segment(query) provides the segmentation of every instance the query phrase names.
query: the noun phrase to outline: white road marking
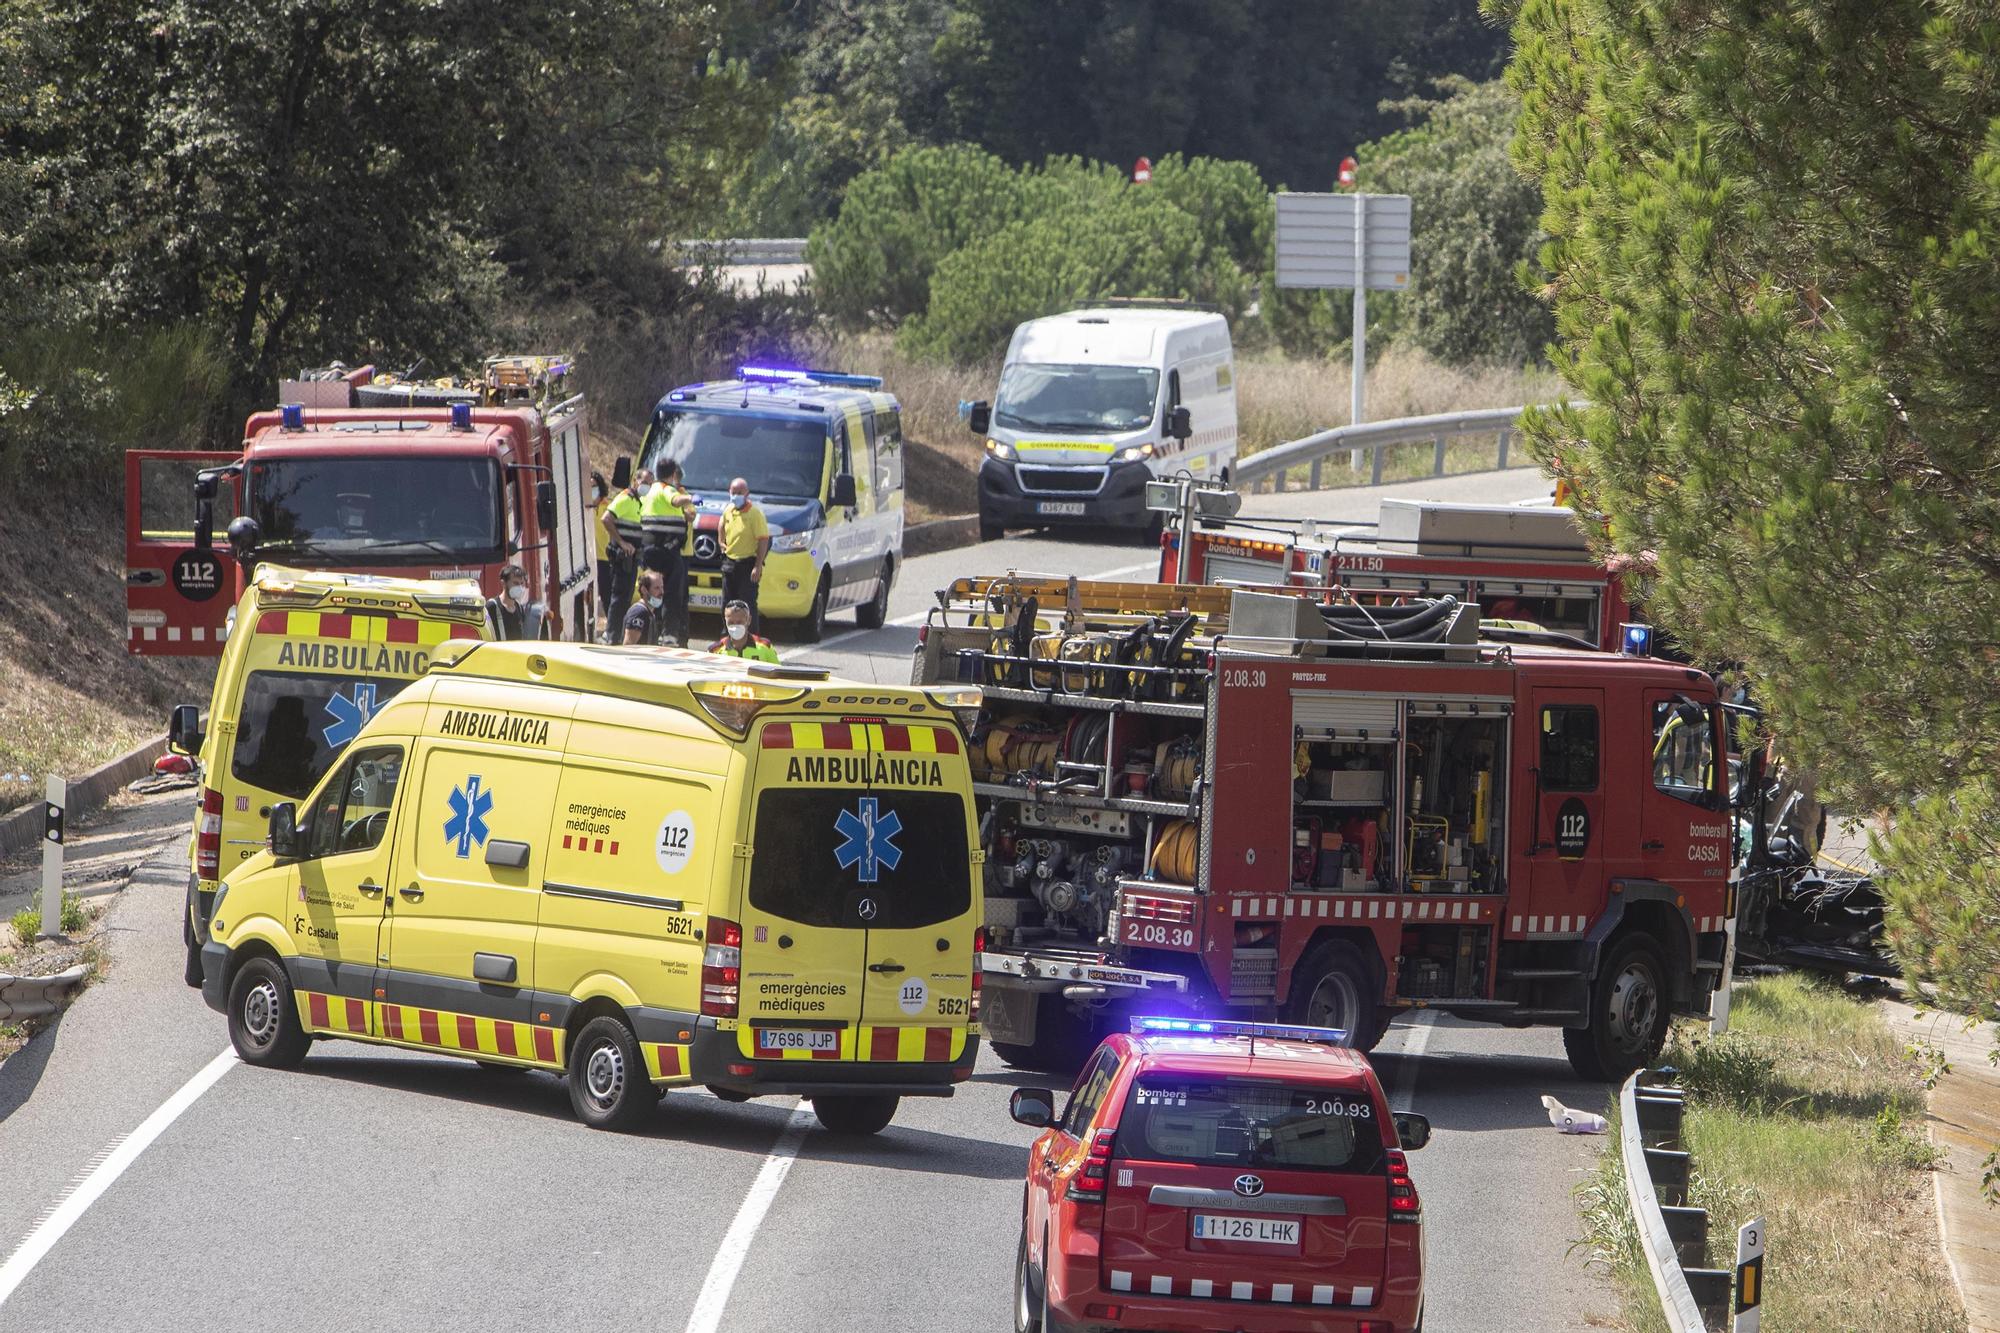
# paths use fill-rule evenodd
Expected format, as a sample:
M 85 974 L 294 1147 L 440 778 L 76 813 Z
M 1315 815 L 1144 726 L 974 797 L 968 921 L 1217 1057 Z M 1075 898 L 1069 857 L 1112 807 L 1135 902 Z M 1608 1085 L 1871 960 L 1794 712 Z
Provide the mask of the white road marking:
M 1412 1110 L 1412 1101 L 1419 1063 L 1425 1052 L 1437 1019 L 1437 1011 L 1423 1010 L 1415 1014 L 1407 1030 L 1391 1101 L 1392 1110 Z
M 238 1062 L 234 1049 L 225 1049 L 177 1090 L 129 1135 L 116 1142 L 80 1174 L 66 1195 L 37 1224 L 0 1269 L 0 1306 L 4 1304 L 29 1274 L 82 1215 L 173 1122 Z
M 795 1106 L 787 1125 L 766 1157 L 723 1238 L 703 1284 L 686 1327 L 686 1333 L 715 1333 L 720 1327 L 732 1288 L 762 1221 L 797 1156 L 813 1114 L 802 1103 Z

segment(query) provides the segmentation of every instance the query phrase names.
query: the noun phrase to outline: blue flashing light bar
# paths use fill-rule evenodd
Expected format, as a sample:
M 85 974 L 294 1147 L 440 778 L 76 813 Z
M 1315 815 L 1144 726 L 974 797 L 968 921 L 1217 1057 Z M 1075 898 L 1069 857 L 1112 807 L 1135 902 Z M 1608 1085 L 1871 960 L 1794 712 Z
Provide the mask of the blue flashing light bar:
M 1346 1030 L 1322 1027 L 1166 1017 L 1134 1016 L 1128 1029 L 1135 1034 L 1262 1038 L 1268 1040 L 1292 1040 L 1342 1046 L 1350 1045 L 1349 1034 Z
M 303 405 L 298 403 L 289 403 L 281 405 L 282 421 L 282 428 L 287 431 L 303 431 Z
M 1623 654 L 1641 657 L 1648 657 L 1652 655 L 1654 631 L 1652 626 L 1640 623 L 1623 623 L 1621 627 L 1621 646 Z
M 742 366 L 739 371 L 740 379 L 779 383 L 817 383 L 832 386 L 879 389 L 885 382 L 878 376 L 829 371 L 759 366 Z
M 452 402 L 450 406 L 451 424 L 454 429 L 468 431 L 472 430 L 472 405 L 468 402 Z

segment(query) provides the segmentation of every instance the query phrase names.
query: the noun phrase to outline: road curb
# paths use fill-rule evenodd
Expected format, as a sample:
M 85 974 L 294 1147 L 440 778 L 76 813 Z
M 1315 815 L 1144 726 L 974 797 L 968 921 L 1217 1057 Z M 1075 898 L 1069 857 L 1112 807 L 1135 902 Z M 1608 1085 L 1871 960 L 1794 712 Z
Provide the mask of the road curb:
M 906 556 L 925 555 L 974 544 L 978 541 L 978 516 L 974 514 L 943 518 L 913 525 L 904 530 L 903 547 Z
M 62 1008 L 82 986 L 89 972 L 88 966 L 79 964 L 47 977 L 24 977 L 0 971 L 0 1022 L 11 1022 L 50 1015 Z
M 166 738 L 163 734 L 69 782 L 67 813 L 69 818 L 74 819 L 97 809 L 116 791 L 150 771 L 155 760 L 166 751 Z M 43 802 L 36 801 L 0 817 L 0 856 L 37 845 L 42 839 L 44 818 Z

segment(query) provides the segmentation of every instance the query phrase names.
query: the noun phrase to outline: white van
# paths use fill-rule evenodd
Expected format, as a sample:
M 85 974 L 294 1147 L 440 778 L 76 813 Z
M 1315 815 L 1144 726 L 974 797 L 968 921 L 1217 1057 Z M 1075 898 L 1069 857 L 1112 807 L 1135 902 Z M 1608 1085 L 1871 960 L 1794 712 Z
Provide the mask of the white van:
M 1232 346 L 1227 322 L 1220 314 L 1168 304 L 1131 304 L 1081 310 L 1022 323 L 1012 336 L 995 401 L 972 403 L 966 411 L 972 430 L 987 437 L 978 488 L 982 540 L 996 540 L 1009 527 L 1067 525 L 1152 529 L 1159 519 L 1144 506 L 1145 482 L 1186 472 L 1226 480 L 1237 451 L 1237 417 Z

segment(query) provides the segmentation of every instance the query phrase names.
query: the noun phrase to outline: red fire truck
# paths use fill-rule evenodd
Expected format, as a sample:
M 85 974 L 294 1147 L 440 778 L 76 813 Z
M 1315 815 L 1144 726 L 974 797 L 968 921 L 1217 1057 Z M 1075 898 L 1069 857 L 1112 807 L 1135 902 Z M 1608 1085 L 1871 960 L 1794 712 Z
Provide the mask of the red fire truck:
M 1619 650 L 1621 626 L 1638 618 L 1618 573 L 1595 561 L 1569 509 L 1556 507 L 1486 506 L 1383 499 L 1376 523 L 1315 525 L 1311 522 L 1244 520 L 1223 528 L 1192 527 L 1187 534 L 1186 581 L 1241 586 L 1269 585 L 1342 591 L 1363 602 L 1450 596 L 1479 607 L 1483 618 L 1524 623 L 1609 651 Z M 1180 579 L 1179 536 L 1170 529 L 1162 548 L 1161 581 Z
M 501 569 L 513 562 L 525 568 L 541 637 L 587 639 L 592 635 L 595 570 L 582 394 L 570 392 L 570 357 L 492 357 L 475 376 L 425 381 L 335 365 L 280 384 L 281 408 L 249 417 L 240 450 L 228 452 L 127 451 L 126 548 L 129 649 L 135 653 L 216 657 L 249 569 L 264 559 L 297 568 L 432 580 L 473 579 L 488 597 L 501 594 Z
M 1572 1064 L 1587 1077 L 1618 1078 L 1658 1054 L 1671 1013 L 1705 1013 L 1723 974 L 1732 859 L 1725 765 L 1716 762 L 1723 714 L 1711 677 L 1671 662 L 1622 654 L 1478 641 L 1476 609 L 1447 598 L 1392 607 L 1322 604 L 1304 593 L 1012 577 L 961 580 L 941 594 L 917 651 L 918 680 L 979 682 L 985 695 L 971 747 L 986 850 L 985 1032 L 1003 1059 L 1048 1067 L 1075 1060 L 1132 1013 L 1170 1010 L 1345 1028 L 1367 1050 L 1398 1010 L 1422 1007 L 1512 1025 L 1561 1025 Z

